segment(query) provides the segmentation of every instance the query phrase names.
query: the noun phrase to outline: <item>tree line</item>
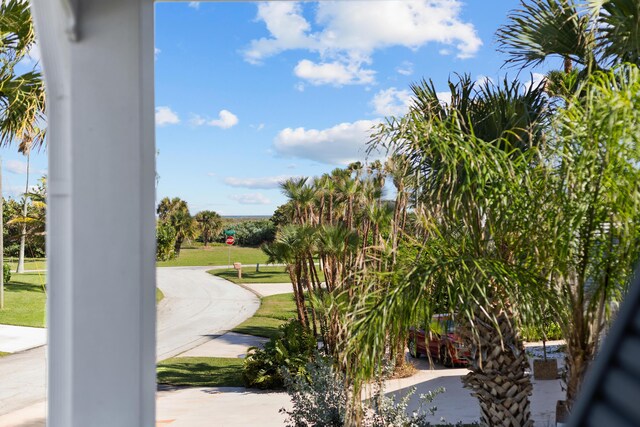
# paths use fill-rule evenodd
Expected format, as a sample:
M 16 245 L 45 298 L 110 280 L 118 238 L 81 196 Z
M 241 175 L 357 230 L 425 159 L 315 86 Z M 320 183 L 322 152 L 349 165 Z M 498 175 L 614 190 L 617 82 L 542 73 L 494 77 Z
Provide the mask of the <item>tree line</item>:
M 236 244 L 256 247 L 273 240 L 275 233 L 275 226 L 270 219 L 256 220 L 246 220 L 242 221 L 230 218 L 223 218 L 217 212 L 208 210 L 201 211 L 192 216 L 189 210 L 187 202 L 179 198 L 172 198 L 164 197 L 157 206 L 156 247 L 157 260 L 164 261 L 179 257 L 182 246 L 187 242 L 201 242 L 205 248 L 212 243 L 224 243 L 225 237 L 223 230 L 232 228 L 235 234 Z

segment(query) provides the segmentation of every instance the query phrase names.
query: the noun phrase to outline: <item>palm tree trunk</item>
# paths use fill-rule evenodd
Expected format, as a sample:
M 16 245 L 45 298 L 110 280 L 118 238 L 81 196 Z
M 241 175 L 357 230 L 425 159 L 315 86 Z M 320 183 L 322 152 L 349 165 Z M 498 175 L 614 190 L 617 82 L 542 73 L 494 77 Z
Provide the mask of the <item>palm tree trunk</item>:
M 476 334 L 472 334 L 469 330 L 462 331 L 465 339 L 471 346 L 472 359 L 469 365 L 471 372 L 463 378 L 463 385 L 473 391 L 472 395 L 479 400 L 481 413 L 481 425 L 493 427 L 533 427 L 533 421 L 530 417 L 530 406 L 529 397 L 532 392 L 532 385 L 529 377 L 525 373 L 528 363 L 522 342 L 507 313 L 503 311 L 496 313 L 498 331 L 494 323 L 478 310 L 476 317 Z
M 15 273 L 24 273 L 24 266 L 25 248 L 27 227 L 26 223 L 27 213 L 27 194 L 29 190 L 29 180 L 30 158 L 30 154 L 31 153 L 27 152 L 27 162 L 26 177 L 25 192 L 23 208 L 23 220 L 21 236 L 20 241 L 19 256 L 17 269 Z

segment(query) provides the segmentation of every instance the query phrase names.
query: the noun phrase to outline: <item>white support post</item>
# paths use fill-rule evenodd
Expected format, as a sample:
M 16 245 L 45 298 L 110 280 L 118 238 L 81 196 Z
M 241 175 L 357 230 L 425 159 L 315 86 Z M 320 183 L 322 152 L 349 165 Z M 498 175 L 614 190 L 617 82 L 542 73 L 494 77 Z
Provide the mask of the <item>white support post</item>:
M 48 259 L 48 425 L 52 427 L 154 426 L 155 410 L 155 257 L 154 236 L 155 172 L 153 80 L 153 2 L 149 0 L 76 0 L 72 9 L 66 0 L 32 0 L 48 93 L 49 208 L 47 253 Z M 76 40 L 70 37 L 69 22 L 75 23 Z

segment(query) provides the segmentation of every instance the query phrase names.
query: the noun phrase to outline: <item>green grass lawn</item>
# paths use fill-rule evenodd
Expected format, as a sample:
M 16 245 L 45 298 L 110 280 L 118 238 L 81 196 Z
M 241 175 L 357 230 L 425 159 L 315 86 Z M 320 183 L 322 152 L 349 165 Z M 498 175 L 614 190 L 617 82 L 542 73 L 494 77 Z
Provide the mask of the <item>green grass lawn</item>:
M 211 270 L 209 273 L 223 278 L 237 284 L 256 283 L 289 283 L 291 282 L 289 274 L 285 270 L 285 266 L 272 266 L 268 267 L 260 265 L 258 273 L 255 265 L 249 265 L 242 268 L 242 279 L 238 279 L 237 270 L 233 269 L 219 270 Z M 319 277 L 321 281 L 324 281 L 324 277 L 321 271 L 319 273 Z
M 43 285 L 46 281 L 46 275 L 42 273 L 26 273 L 22 274 L 12 274 L 11 282 L 5 285 L 5 308 L 0 311 L 0 324 L 39 327 L 44 327 L 45 323 L 45 312 L 46 294 Z
M 32 258 L 26 257 L 24 265 L 25 270 L 46 270 L 46 258 Z M 4 263 L 10 265 L 12 273 L 16 271 L 17 265 L 17 257 L 4 257 Z
M 262 298 L 260 307 L 253 316 L 233 329 L 234 332 L 251 335 L 270 338 L 279 335 L 279 327 L 289 319 L 297 317 L 297 313 L 293 294 L 281 294 Z
M 193 357 L 179 357 L 164 360 L 157 365 L 157 383 L 164 384 L 199 387 L 207 386 L 208 387 L 223 386 L 240 387 L 244 385 L 242 378 L 242 371 L 243 359 L 235 358 Z
M 0 352 L 0 357 L 3 357 L 8 355 L 12 353 Z
M 253 264 L 255 270 L 255 263 L 265 264 L 267 260 L 267 256 L 259 248 L 241 247 L 230 247 L 217 245 L 205 248 L 189 249 L 182 249 L 179 258 L 170 261 L 158 262 L 157 266 L 161 267 L 178 266 L 212 266 L 229 265 L 229 249 L 231 256 L 231 263 L 238 262 L 249 265 Z
M 162 292 L 159 288 L 156 288 L 156 303 L 158 303 L 164 298 L 164 294 Z

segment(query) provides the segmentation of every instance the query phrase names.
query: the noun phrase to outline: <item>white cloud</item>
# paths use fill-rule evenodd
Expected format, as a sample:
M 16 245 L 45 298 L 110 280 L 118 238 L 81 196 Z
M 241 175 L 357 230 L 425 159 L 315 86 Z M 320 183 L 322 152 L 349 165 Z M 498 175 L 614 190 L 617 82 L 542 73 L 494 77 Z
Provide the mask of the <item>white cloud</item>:
M 280 184 L 288 179 L 292 177 L 289 175 L 281 175 L 279 176 L 266 177 L 256 178 L 246 178 L 228 177 L 224 179 L 224 183 L 230 186 L 234 187 L 238 187 L 254 189 L 275 189 L 279 188 Z
M 315 9 L 314 25 L 319 29 L 314 32 L 310 23 L 303 15 L 302 5 L 298 2 L 279 2 L 259 3 L 256 21 L 264 21 L 270 36 L 253 40 L 244 52 L 244 59 L 253 64 L 261 63 L 267 58 L 287 50 L 304 49 L 319 55 L 319 61 L 306 60 L 297 65 L 306 68 L 307 73 L 297 71 L 301 78 L 308 78 L 308 74 L 313 71 L 312 76 L 322 75 L 314 80 L 315 84 L 336 84 L 335 79 L 327 78 L 325 74 L 330 72 L 325 65 L 332 65 L 331 74 L 337 73 L 346 79 L 334 65 L 338 62 L 343 68 L 351 70 L 351 74 L 362 76 L 347 81 L 365 83 L 362 79 L 364 72 L 365 80 L 373 80 L 373 71 L 361 69 L 361 65 L 370 63 L 374 50 L 395 46 L 402 46 L 413 50 L 430 43 L 437 43 L 455 51 L 458 58 L 474 57 L 482 44 L 473 25 L 462 20 L 461 15 L 463 3 L 459 0 L 397 0 L 376 2 L 365 6 L 360 2 L 335 1 L 319 2 Z M 410 73 L 412 67 L 403 67 L 399 72 Z
M 189 121 L 190 124 L 194 126 L 200 126 L 206 124 L 207 120 L 201 116 L 194 113 Z
M 188 7 L 196 9 L 199 9 L 200 7 L 200 2 L 198 1 L 190 1 L 188 5 Z
M 367 143 L 372 133 L 372 127 L 381 122 L 368 120 L 362 120 L 351 123 L 343 123 L 324 130 L 297 128 L 287 128 L 279 132 L 274 141 L 274 149 L 282 155 L 309 159 L 328 164 L 343 165 L 359 160 L 363 160 L 366 156 Z
M 10 197 L 18 199 L 23 197 L 25 190 L 25 185 L 10 185 L 3 181 L 2 192 L 4 197 Z M 29 192 L 33 192 L 37 190 L 37 185 L 30 185 L 28 189 Z
M 310 60 L 304 59 L 299 62 L 294 70 L 294 74 L 300 78 L 308 81 L 314 85 L 330 84 L 336 86 L 355 84 L 370 84 L 374 82 L 375 71 L 361 68 L 361 64 L 355 62 L 349 63 L 345 63 L 338 61 L 318 63 L 317 64 Z
M 299 82 L 294 85 L 294 87 L 295 89 L 300 92 L 304 92 L 305 88 L 305 87 L 304 83 L 300 82 Z
M 207 122 L 208 125 L 222 128 L 223 129 L 227 129 L 237 125 L 239 121 L 237 116 L 227 110 L 221 110 L 219 113 L 219 118 L 217 119 L 211 120 Z
M 450 91 L 445 91 L 441 92 L 437 92 L 436 95 L 440 102 L 448 106 L 451 102 L 451 98 L 452 96 Z
M 209 119 L 199 115 L 193 113 L 192 117 L 189 121 L 190 124 L 194 126 L 199 126 L 206 125 L 210 126 L 219 127 L 223 129 L 228 129 L 238 124 L 239 120 L 237 116 L 229 111 L 224 109 L 219 112 L 218 119 Z
M 154 47 L 154 59 L 157 60 L 158 56 L 161 52 L 160 48 Z
M 475 86 L 479 88 L 483 87 L 488 84 L 493 84 L 494 80 L 490 77 L 482 75 L 478 75 L 475 82 Z
M 171 110 L 169 106 L 157 106 L 155 112 L 155 119 L 156 125 L 161 126 L 172 124 L 176 124 L 180 122 L 180 120 L 176 113 Z
M 250 193 L 246 194 L 235 194 L 230 196 L 231 199 L 236 201 L 241 204 L 258 205 L 264 205 L 272 203 L 269 199 L 260 193 Z
M 18 174 L 22 175 L 27 173 L 27 163 L 22 161 L 16 160 L 7 160 L 3 162 L 3 166 L 6 171 L 14 174 Z
M 371 103 L 374 107 L 374 112 L 379 115 L 388 117 L 389 116 L 402 116 L 407 112 L 411 103 L 411 93 L 407 90 L 399 90 L 394 87 L 384 90 L 382 90 L 375 94 Z
M 265 124 L 263 123 L 261 123 L 257 126 L 256 131 L 260 131 L 264 129 L 265 128 Z
M 396 72 L 402 75 L 408 76 L 413 74 L 414 72 L 414 65 L 412 62 L 408 61 L 404 61 L 401 65 L 396 68 Z
M 263 38 L 256 40 L 252 40 L 249 47 L 244 53 L 245 60 L 251 63 L 256 64 L 261 63 L 263 59 L 289 49 L 312 48 L 315 43 L 312 38 L 306 34 L 311 26 L 302 15 L 302 9 L 300 4 L 296 2 L 264 2 L 258 4 L 258 11 L 257 20 L 262 21 L 266 24 L 268 30 L 272 38 Z
M 536 73 L 532 73 L 531 76 L 531 80 L 530 80 L 523 84 L 528 91 L 531 88 L 536 88 L 542 81 L 546 79 L 546 77 L 544 74 Z

